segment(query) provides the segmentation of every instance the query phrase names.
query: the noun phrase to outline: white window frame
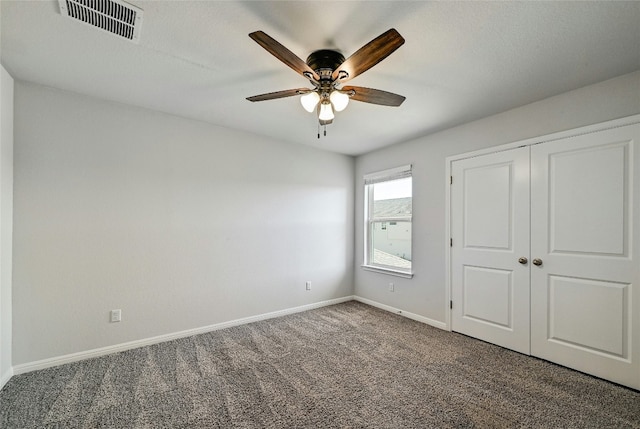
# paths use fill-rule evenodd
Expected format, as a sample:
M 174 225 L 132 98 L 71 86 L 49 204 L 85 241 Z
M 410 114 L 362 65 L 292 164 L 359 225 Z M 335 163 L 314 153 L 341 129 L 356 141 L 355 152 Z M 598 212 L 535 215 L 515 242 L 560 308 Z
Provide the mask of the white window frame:
M 372 229 L 373 222 L 390 222 L 399 221 L 412 223 L 412 216 L 402 216 L 373 218 L 373 185 L 378 183 L 407 178 L 412 178 L 412 165 L 406 165 L 386 170 L 367 174 L 364 175 L 364 261 L 361 267 L 366 270 L 407 278 L 413 278 L 413 261 L 411 269 L 404 269 L 392 266 L 373 263 Z M 413 235 L 411 238 L 411 246 L 413 249 Z

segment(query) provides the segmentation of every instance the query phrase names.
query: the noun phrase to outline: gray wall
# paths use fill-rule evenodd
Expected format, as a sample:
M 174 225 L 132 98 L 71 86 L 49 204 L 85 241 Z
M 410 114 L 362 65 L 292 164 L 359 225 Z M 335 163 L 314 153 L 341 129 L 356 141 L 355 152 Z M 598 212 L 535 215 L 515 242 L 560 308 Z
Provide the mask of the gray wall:
M 640 113 L 640 71 L 528 105 L 514 110 L 353 159 L 297 145 L 291 145 L 198 122 L 25 83 L 15 82 L 13 237 L 13 366 L 171 333 L 354 294 L 440 323 L 445 322 L 445 160 L 447 156 Z M 362 271 L 363 207 L 362 174 L 407 164 L 414 164 L 413 280 Z M 7 350 L 7 316 L 12 310 L 5 297 L 12 291 L 2 280 L 2 354 Z M 110 308 L 123 310 L 123 322 L 107 323 Z M 6 212 L 7 202 L 3 179 L 1 214 Z M 2 88 L 3 119 L 9 98 Z M 312 281 L 312 291 L 305 291 L 304 281 Z M 388 282 L 395 282 L 395 292 L 388 292 Z
M 12 372 L 12 289 L 11 285 L 12 275 L 12 223 L 13 209 L 12 205 L 13 193 L 13 116 L 14 82 L 3 66 L 0 71 L 0 389 L 11 376 Z
M 21 82 L 15 82 L 15 176 L 14 211 L 13 366 L 176 332 L 351 295 L 353 284 L 353 250 L 354 158 L 296 145 L 287 144 L 194 121 Z M 122 309 L 122 323 L 108 322 L 110 309 Z M 312 281 L 312 291 L 305 291 L 306 280 Z
M 445 197 L 447 190 L 445 157 L 521 140 L 640 113 L 640 72 L 631 74 L 566 93 L 461 126 L 361 156 L 356 159 L 355 295 L 429 319 L 439 325 L 446 323 L 446 271 L 445 262 L 447 237 L 445 227 Z M 416 275 L 410 280 L 363 270 L 360 266 L 363 261 L 363 174 L 413 163 L 413 269 Z M 395 283 L 395 292 L 389 292 L 388 282 Z

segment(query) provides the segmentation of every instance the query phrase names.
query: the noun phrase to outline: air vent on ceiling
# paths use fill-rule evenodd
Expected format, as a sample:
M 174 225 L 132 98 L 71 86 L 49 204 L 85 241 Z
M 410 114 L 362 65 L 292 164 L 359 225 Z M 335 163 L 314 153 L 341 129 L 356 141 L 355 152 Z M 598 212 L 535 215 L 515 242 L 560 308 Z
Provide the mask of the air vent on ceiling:
M 123 37 L 134 42 L 138 42 L 140 35 L 140 30 L 142 22 L 143 10 L 119 0 L 58 0 L 60 6 L 61 14 L 77 20 L 110 33 Z

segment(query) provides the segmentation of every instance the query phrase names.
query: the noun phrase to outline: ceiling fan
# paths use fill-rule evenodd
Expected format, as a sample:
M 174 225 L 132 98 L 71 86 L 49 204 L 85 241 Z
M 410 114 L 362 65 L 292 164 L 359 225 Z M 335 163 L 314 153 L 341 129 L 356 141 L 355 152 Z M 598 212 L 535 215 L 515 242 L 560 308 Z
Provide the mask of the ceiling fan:
M 388 106 L 400 106 L 405 99 L 404 96 L 381 90 L 355 86 L 342 86 L 343 83 L 363 73 L 390 55 L 406 41 L 395 29 L 390 29 L 363 46 L 347 59 L 338 51 L 325 49 L 315 51 L 309 55 L 305 62 L 277 41 L 262 31 L 253 32 L 248 35 L 265 49 L 292 69 L 310 81 L 314 88 L 298 88 L 274 92 L 248 97 L 247 100 L 254 102 L 299 95 L 303 107 L 309 112 L 317 111 L 319 124 L 325 126 L 333 122 L 335 111 L 344 111 L 350 99 L 357 101 Z

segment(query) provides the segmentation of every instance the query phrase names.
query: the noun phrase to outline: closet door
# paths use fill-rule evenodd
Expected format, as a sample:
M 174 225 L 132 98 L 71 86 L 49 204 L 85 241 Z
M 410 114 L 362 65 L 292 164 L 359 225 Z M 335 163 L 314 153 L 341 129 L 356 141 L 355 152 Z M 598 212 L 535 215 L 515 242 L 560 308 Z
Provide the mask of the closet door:
M 636 147 L 640 138 L 640 125 L 632 125 L 531 146 L 531 312 L 531 354 L 585 372 L 631 387 L 640 388 L 640 299 L 639 280 L 640 183 L 638 171 L 640 148 Z
M 529 147 L 525 147 L 452 162 L 451 209 L 452 247 L 451 252 L 452 330 L 527 354 L 530 348 L 529 337 L 529 264 L 527 260 L 529 253 Z

